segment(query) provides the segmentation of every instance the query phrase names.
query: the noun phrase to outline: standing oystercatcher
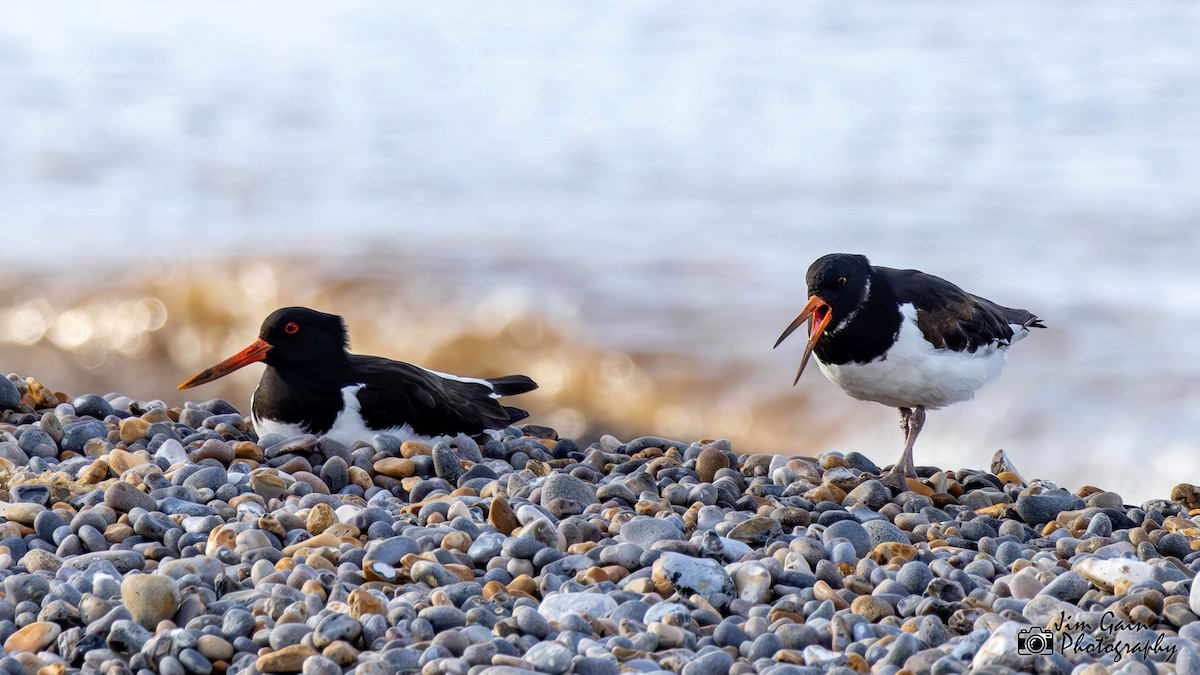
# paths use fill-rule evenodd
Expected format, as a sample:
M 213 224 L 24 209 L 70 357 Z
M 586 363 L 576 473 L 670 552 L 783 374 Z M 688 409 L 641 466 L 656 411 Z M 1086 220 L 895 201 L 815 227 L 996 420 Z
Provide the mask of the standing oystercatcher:
M 934 409 L 971 399 L 976 389 L 999 374 L 1008 348 L 1035 328 L 1045 327 L 1037 317 L 1026 310 L 1006 308 L 964 291 L 946 280 L 917 271 L 872 266 L 863 255 L 831 254 L 817 259 L 807 271 L 808 303 L 775 343 L 776 347 L 807 320 L 811 321 L 808 341 L 794 384 L 798 381 L 810 356 L 815 352 L 821 371 L 851 397 L 899 408 L 906 446 L 898 463 L 883 477 L 886 483 L 903 491 L 907 489 L 905 478 L 916 475 L 911 451 L 924 422 L 926 408 Z
M 262 361 L 267 367 L 251 399 L 252 421 L 259 437 L 274 432 L 290 437 L 309 433 L 329 437 L 347 445 L 370 440 L 377 433 L 388 433 L 406 440 L 428 440 L 501 429 L 528 416 L 527 411 L 501 405 L 496 399 L 537 389 L 536 383 L 522 374 L 490 379 L 458 377 L 375 356 L 348 353 L 348 334 L 342 317 L 305 308 L 293 307 L 276 310 L 262 324 L 259 338 L 241 352 L 180 384 L 180 390 L 215 380 L 251 363 Z

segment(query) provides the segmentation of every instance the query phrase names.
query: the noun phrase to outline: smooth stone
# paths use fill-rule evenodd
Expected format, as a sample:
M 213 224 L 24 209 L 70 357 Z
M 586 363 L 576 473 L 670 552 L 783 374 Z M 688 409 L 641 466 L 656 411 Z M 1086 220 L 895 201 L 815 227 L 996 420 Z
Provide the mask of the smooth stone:
M 1038 595 L 1051 597 L 1073 603 L 1079 601 L 1092 587 L 1090 582 L 1078 573 L 1072 570 L 1067 570 L 1058 576 L 1041 590 Z
M 979 649 L 971 663 L 971 667 L 977 669 L 988 667 L 1004 667 L 1019 671 L 1025 670 L 1033 661 L 1033 656 L 1024 654 L 1018 650 L 1017 633 L 1029 628 L 1013 621 L 1008 621 L 995 630 Z
M 1031 599 L 1044 589 L 1043 584 L 1030 574 L 1016 574 L 1011 577 L 1008 582 L 1012 597 L 1025 600 Z
M 877 623 L 883 618 L 896 615 L 893 607 L 885 601 L 878 597 L 867 595 L 863 595 L 854 599 L 850 606 L 851 612 L 865 618 L 872 624 Z
M 762 546 L 773 537 L 782 534 L 782 527 L 778 521 L 767 517 L 756 516 L 740 523 L 731 529 L 728 533 L 728 537 L 751 546 Z
M 134 621 L 149 629 L 156 627 L 159 622 L 172 618 L 178 609 L 180 600 L 176 583 L 171 578 L 155 574 L 130 574 L 121 582 L 121 598 L 124 605 L 129 611 Z
M 636 516 L 621 526 L 618 536 L 618 540 L 634 544 L 644 550 L 649 550 L 657 541 L 683 540 L 684 534 L 675 523 L 665 520 L 648 516 Z
M 432 450 L 432 456 L 435 475 L 453 484 L 457 482 L 464 472 L 459 458 L 445 442 L 435 444 Z
M 570 669 L 572 658 L 571 652 L 565 647 L 555 642 L 541 642 L 528 649 L 523 658 L 534 665 L 539 671 L 553 675 L 560 675 Z
M 40 652 L 54 642 L 62 632 L 62 628 L 55 623 L 43 621 L 37 621 L 27 625 L 13 633 L 4 641 L 4 651 L 8 653 L 19 652 Z
M 765 603 L 771 596 L 771 573 L 762 563 L 751 562 L 738 569 L 734 575 L 735 583 L 739 598 L 753 604 Z
M 122 481 L 116 481 L 104 492 L 104 502 L 116 512 L 127 513 L 136 508 L 140 508 L 149 511 L 157 510 L 157 504 L 153 497 L 129 483 Z
M 108 429 L 104 423 L 96 420 L 83 420 L 64 425 L 64 436 L 60 443 L 61 449 L 82 455 L 84 447 L 89 440 L 106 438 Z
M 94 552 L 81 554 L 64 560 L 62 568 L 85 570 L 99 563 L 108 564 L 115 568 L 117 572 L 124 574 L 136 570 L 141 570 L 145 564 L 145 556 L 137 551 L 125 550 L 110 550 L 108 551 Z
M 1200 583 L 1193 579 L 1190 587 L 1188 604 L 1192 612 L 1200 616 Z
M 727 455 L 719 449 L 710 446 L 701 450 L 696 460 L 696 473 L 698 478 L 705 483 L 709 483 L 713 482 L 716 473 L 722 469 L 726 469 L 730 467 L 730 461 Z
M 929 583 L 933 580 L 934 576 L 926 563 L 914 560 L 904 564 L 897 574 L 896 580 L 906 588 L 912 594 L 919 595 L 924 593 Z
M 541 504 L 545 505 L 556 499 L 562 499 L 576 503 L 585 508 L 590 505 L 599 503 L 594 488 L 589 486 L 578 478 L 570 474 L 555 473 L 549 476 L 541 486 Z
M 661 590 L 668 589 L 684 593 L 688 595 L 699 594 L 719 609 L 727 606 L 737 592 L 734 583 L 722 566 L 714 560 L 697 558 L 673 552 L 665 552 L 655 561 L 652 568 L 652 578 Z
M 300 673 L 306 659 L 318 654 L 311 648 L 303 645 L 297 644 L 285 647 L 281 649 L 269 652 L 257 658 L 254 665 L 257 671 L 264 673 Z
M 559 592 L 546 595 L 539 605 L 538 611 L 550 622 L 560 621 L 565 616 L 574 614 L 588 616 L 594 618 L 600 618 L 617 608 L 617 602 L 607 595 L 586 592 L 572 593 Z
M 13 382 L 7 378 L 0 376 L 0 392 L 0 412 L 11 410 L 15 410 L 19 408 L 21 395 L 19 390 Z
M 884 543 L 890 542 L 904 544 L 910 544 L 909 536 L 902 530 L 886 520 L 872 520 L 862 524 L 862 526 L 868 534 L 870 541 L 870 549 L 873 549 Z
M 1060 491 L 1053 491 L 1035 495 L 1028 495 L 1017 500 L 1014 507 L 1017 512 L 1025 522 L 1034 525 L 1040 525 L 1056 518 L 1060 512 L 1073 508 L 1076 499 L 1067 493 Z
M 837 538 L 844 538 L 850 542 L 859 558 L 865 557 L 874 547 L 871 536 L 862 524 L 852 520 L 841 520 L 827 527 L 822 534 L 822 540 L 827 546 Z
M 853 504 L 859 504 L 871 510 L 876 511 L 891 500 L 891 492 L 880 480 L 871 479 L 865 481 L 847 493 L 843 501 L 843 506 L 849 506 Z
M 1103 559 L 1099 558 L 1086 558 L 1075 564 L 1074 570 L 1088 580 L 1100 587 L 1110 590 L 1122 582 L 1136 584 L 1154 580 L 1153 567 L 1147 563 L 1137 560 L 1126 558 Z

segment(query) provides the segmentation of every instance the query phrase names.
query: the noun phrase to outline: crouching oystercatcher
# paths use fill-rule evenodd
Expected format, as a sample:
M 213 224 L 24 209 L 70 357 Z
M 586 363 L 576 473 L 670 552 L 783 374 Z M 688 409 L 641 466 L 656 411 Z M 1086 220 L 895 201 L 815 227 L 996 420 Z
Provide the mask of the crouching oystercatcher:
M 813 262 L 806 275 L 809 301 L 776 342 L 776 347 L 806 321 L 810 321 L 808 342 L 793 385 L 798 381 L 811 355 L 815 353 L 821 371 L 851 397 L 899 408 L 906 443 L 900 459 L 883 478 L 886 484 L 906 491 L 906 477 L 916 477 L 912 447 L 925 421 L 926 409 L 935 409 L 971 399 L 977 389 L 1000 373 L 1008 348 L 1043 323 L 1029 311 L 1004 307 L 966 292 L 944 279 L 917 271 L 873 266 L 863 255 L 829 254 Z
M 277 310 L 264 320 L 257 340 L 235 355 L 178 385 L 180 390 L 210 382 L 254 362 L 264 362 L 267 367 L 251 399 L 253 426 L 260 437 L 272 432 L 290 436 L 309 434 L 328 437 L 347 445 L 370 440 L 378 433 L 388 433 L 406 440 L 428 440 L 501 429 L 529 416 L 525 410 L 500 405 L 499 397 L 521 394 L 537 388 L 535 381 L 521 374 L 489 379 L 459 377 L 384 358 L 349 353 L 347 329 L 342 317 L 297 306 Z

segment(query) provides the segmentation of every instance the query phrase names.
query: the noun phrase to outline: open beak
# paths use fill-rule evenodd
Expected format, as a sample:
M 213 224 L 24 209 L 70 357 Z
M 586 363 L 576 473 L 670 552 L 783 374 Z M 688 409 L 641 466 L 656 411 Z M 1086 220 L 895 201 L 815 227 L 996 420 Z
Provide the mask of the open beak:
M 177 389 L 185 389 L 207 383 L 225 376 L 247 365 L 264 360 L 272 346 L 260 337 L 249 346 L 228 359 L 198 374 L 179 385 Z
M 800 365 L 793 384 L 797 383 L 800 378 L 818 339 L 826 328 L 831 318 L 831 311 L 829 305 L 819 297 L 812 296 L 801 312 L 785 330 L 776 342 L 775 347 L 777 347 L 799 327 L 806 321 L 812 319 L 808 342 Z

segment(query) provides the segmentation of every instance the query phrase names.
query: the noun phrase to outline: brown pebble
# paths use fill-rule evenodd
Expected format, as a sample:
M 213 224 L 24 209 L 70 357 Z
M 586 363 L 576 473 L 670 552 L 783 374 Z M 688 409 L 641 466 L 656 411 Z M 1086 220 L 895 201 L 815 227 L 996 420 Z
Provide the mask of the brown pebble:
M 287 482 L 273 469 L 257 469 L 251 472 L 249 479 L 250 486 L 254 493 L 259 495 L 265 499 L 275 499 L 281 497 L 287 488 Z
M 322 601 L 326 601 L 327 595 L 320 583 L 313 579 L 309 579 L 302 584 L 300 592 L 306 595 L 315 595 Z M 326 562 L 324 565 L 313 565 L 313 561 L 324 561 L 324 558 L 319 556 L 308 560 L 310 565 L 319 571 L 324 570 L 332 571 L 333 567 Z
M 350 610 L 350 616 L 356 620 L 360 620 L 365 614 L 375 614 L 387 616 L 387 604 L 385 600 L 362 588 L 355 588 L 349 595 L 348 602 Z
M 578 583 L 585 584 L 597 584 L 611 581 L 606 571 L 600 567 L 591 567 L 575 575 L 575 579 Z
M 306 659 L 317 654 L 314 650 L 302 644 L 295 644 L 276 650 L 272 650 L 258 657 L 255 663 L 255 668 L 262 673 L 296 673 L 300 672 Z
M 146 437 L 146 431 L 150 423 L 140 418 L 130 417 L 121 420 L 119 424 L 120 439 L 127 445 L 131 444 L 138 440 Z
M 18 652 L 39 652 L 55 641 L 62 630 L 56 623 L 42 621 L 37 621 L 27 625 L 13 633 L 4 643 L 4 650 L 9 653 Z
M 330 493 L 328 486 L 317 476 L 307 471 L 297 471 L 292 474 L 297 481 L 308 483 L 312 488 L 314 493 L 329 495 Z
M 394 583 L 399 580 L 400 575 L 396 569 L 390 565 L 378 561 L 364 560 L 362 567 L 363 571 L 364 579 L 369 582 L 379 582 Z
M 205 459 L 214 459 L 222 464 L 227 466 L 235 459 L 236 455 L 234 451 L 227 443 L 213 439 L 209 439 L 202 444 L 200 448 L 191 453 L 189 458 L 194 462 L 199 462 Z
M 116 544 L 122 542 L 136 534 L 130 524 L 118 522 L 107 526 L 103 533 L 105 540 L 112 544 Z
M 829 483 L 822 483 L 822 484 L 804 493 L 804 498 L 814 502 L 827 501 L 832 501 L 840 504 L 845 498 L 846 492 L 843 490 Z
M 358 660 L 359 652 L 349 643 L 343 640 L 338 640 L 331 643 L 323 650 L 322 655 L 338 664 L 339 666 L 346 667 L 352 665 Z
M 348 470 L 349 478 L 351 484 L 359 487 L 365 490 L 373 486 L 370 473 L 357 466 L 351 466 Z
M 475 576 L 473 567 L 468 567 L 464 565 L 455 563 L 452 563 L 444 565 L 445 569 L 456 575 L 461 581 L 465 582 L 474 580 Z
M 432 455 L 432 446 L 418 441 L 405 441 L 400 448 L 400 453 L 403 458 L 410 458 L 416 455 Z
M 119 475 L 131 469 L 151 463 L 148 453 L 144 451 L 139 451 L 135 453 L 117 448 L 113 448 L 109 453 L 107 457 L 107 462 L 112 469 Z
M 1011 472 L 1005 471 L 996 475 L 996 478 L 1004 485 L 1013 484 L 1024 485 L 1023 480 L 1017 475 Z
M 315 535 L 326 531 L 329 526 L 337 522 L 337 517 L 332 507 L 328 504 L 322 502 L 315 505 L 309 512 L 306 522 L 306 530 Z
M 841 456 L 833 454 L 829 454 L 821 459 L 820 464 L 821 468 L 827 470 L 842 467 L 848 467 L 849 465 L 846 459 Z
M 846 652 L 849 667 L 854 671 L 864 673 L 870 672 L 870 668 L 869 664 L 863 656 L 857 653 L 851 652 Z
M 1183 504 L 1189 511 L 1200 508 L 1200 486 L 1184 483 L 1180 483 L 1171 489 L 1170 500 Z
M 132 619 L 146 628 L 152 630 L 162 621 L 173 618 L 179 607 L 180 599 L 175 582 L 170 578 L 153 574 L 131 574 L 121 582 L 121 602 L 132 615 Z
M 264 458 L 263 450 L 256 444 L 248 441 L 240 441 L 234 444 L 233 448 L 235 456 L 239 459 L 246 459 L 261 462 Z
M 466 552 L 472 543 L 472 539 L 468 534 L 458 531 L 451 531 L 444 536 L 441 543 L 441 547 L 445 549 Z
M 877 563 L 884 564 L 891 561 L 897 557 L 907 562 L 916 556 L 916 548 L 909 544 L 904 544 L 897 542 L 883 542 L 877 546 L 868 556 Z
M 806 662 L 802 651 L 795 649 L 783 649 L 775 653 L 774 658 L 778 662 L 796 665 L 805 665 Z
M 285 474 L 289 474 L 294 476 L 298 473 L 303 472 L 312 473 L 312 465 L 305 457 L 293 456 L 285 462 L 277 467 L 277 470 Z
M 3 513 L 4 517 L 8 520 L 28 526 L 32 526 L 37 515 L 46 510 L 45 506 L 28 502 L 16 502 L 5 507 Z
M 65 675 L 66 667 L 64 663 L 60 662 L 38 668 L 36 675 Z
M 850 608 L 852 613 L 865 617 L 871 623 L 877 623 L 885 617 L 891 616 L 895 615 L 894 609 L 885 601 L 876 597 L 868 595 L 863 595 L 858 597 L 851 603 Z
M 78 479 L 81 483 L 90 484 L 95 484 L 107 479 L 109 472 L 109 464 L 102 458 L 97 458 L 78 474 Z
M 20 563 L 29 572 L 43 571 L 56 572 L 61 568 L 62 563 L 62 559 L 53 553 L 41 549 L 31 548 L 25 556 L 21 558 Z
M 507 585 L 508 592 L 520 592 L 532 595 L 538 591 L 537 583 L 529 576 L 524 574 L 517 577 Z
M 931 496 L 934 494 L 934 490 L 923 482 L 913 478 L 906 478 L 906 483 L 909 491 L 916 493 L 923 496 Z
M 266 514 L 258 519 L 258 527 L 263 530 L 272 534 L 281 539 L 285 537 L 289 528 L 285 528 L 278 518 L 275 514 Z
M 488 515 L 488 523 L 494 527 L 500 532 L 506 535 L 510 535 L 520 525 L 514 512 L 504 497 L 498 496 L 492 499 Z
M 485 584 L 482 591 L 482 595 L 486 600 L 490 600 L 491 598 L 499 593 L 505 593 L 507 590 L 505 586 L 498 581 L 493 580 Z
M 819 580 L 814 584 L 813 588 L 815 599 L 823 601 L 828 600 L 832 602 L 836 610 L 848 609 L 850 604 L 830 587 L 828 583 L 823 580 Z
M 388 457 L 375 462 L 372 466 L 376 472 L 394 478 L 406 478 L 414 475 L 416 471 L 416 467 L 412 460 L 405 458 Z
M 218 636 L 205 634 L 198 638 L 196 648 L 202 655 L 211 660 L 227 660 L 233 657 L 234 652 L 234 648 L 228 641 L 223 638 Z

